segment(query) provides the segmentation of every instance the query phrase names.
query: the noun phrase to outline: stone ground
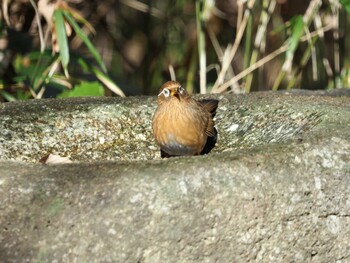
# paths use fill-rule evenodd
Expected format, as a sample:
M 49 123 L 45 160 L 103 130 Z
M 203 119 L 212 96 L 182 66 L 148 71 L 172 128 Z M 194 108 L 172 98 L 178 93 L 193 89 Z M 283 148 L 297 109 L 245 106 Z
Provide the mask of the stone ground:
M 343 89 L 341 94 L 302 92 L 296 93 L 259 93 L 247 95 L 215 95 L 220 102 L 216 120 L 219 140 L 212 152 L 206 156 L 184 157 L 161 160 L 150 129 L 151 117 L 155 107 L 155 99 L 150 97 L 122 98 L 91 98 L 63 100 L 43 100 L 0 104 L 0 262 L 339 262 L 350 262 L 350 93 Z M 54 165 L 38 164 L 39 160 L 48 153 L 69 156 L 73 163 Z

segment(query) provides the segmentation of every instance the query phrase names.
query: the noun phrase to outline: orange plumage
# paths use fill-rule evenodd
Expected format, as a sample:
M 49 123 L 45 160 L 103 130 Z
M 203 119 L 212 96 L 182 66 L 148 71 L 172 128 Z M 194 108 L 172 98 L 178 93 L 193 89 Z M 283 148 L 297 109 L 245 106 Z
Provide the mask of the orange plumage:
M 162 157 L 189 155 L 196 155 L 201 154 L 208 143 L 208 138 L 216 141 L 216 131 L 213 120 L 218 104 L 218 100 L 207 100 L 197 101 L 191 98 L 188 93 L 184 90 L 178 82 L 174 81 L 168 81 L 162 86 L 158 95 L 158 107 L 153 117 L 153 124 L 152 126 L 155 139 L 161 149 Z

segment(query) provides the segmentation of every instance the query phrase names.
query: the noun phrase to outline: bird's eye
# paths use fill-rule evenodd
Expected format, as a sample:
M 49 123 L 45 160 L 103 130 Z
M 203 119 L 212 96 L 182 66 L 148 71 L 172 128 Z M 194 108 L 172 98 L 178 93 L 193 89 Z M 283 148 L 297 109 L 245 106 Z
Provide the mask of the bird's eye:
M 163 90 L 159 95 L 164 94 L 165 97 L 169 97 L 170 93 L 169 89 L 165 88 Z
M 183 90 L 185 89 L 180 86 L 179 89 L 179 93 L 182 94 L 183 94 L 185 90 Z

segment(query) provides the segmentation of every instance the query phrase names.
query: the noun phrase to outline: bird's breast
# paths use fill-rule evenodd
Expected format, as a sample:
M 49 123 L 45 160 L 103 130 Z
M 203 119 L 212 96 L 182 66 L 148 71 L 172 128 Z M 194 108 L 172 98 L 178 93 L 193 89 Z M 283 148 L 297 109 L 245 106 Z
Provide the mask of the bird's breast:
M 205 128 L 202 120 L 190 111 L 186 110 L 168 110 L 159 108 L 156 112 L 153 121 L 153 130 L 156 141 L 161 147 L 161 149 L 171 155 L 188 155 L 199 154 L 205 145 L 207 137 L 205 133 Z

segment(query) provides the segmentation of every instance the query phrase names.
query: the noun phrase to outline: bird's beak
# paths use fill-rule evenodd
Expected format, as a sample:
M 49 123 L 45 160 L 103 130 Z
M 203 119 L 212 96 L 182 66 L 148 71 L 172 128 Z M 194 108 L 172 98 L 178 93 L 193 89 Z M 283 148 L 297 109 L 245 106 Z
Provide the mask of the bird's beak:
M 172 89 L 170 95 L 171 93 L 171 96 L 175 97 L 180 100 L 180 96 L 177 89 Z

